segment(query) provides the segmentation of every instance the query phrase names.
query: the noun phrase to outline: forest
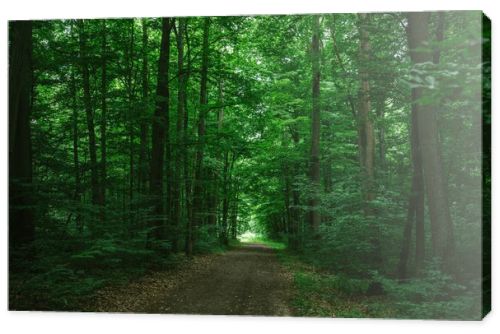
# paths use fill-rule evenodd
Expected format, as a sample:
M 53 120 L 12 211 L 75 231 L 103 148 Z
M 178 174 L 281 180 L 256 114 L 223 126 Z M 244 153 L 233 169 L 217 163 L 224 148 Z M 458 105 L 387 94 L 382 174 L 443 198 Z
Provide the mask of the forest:
M 195 17 L 76 19 L 9 22 L 9 306 L 10 310 L 112 311 L 96 300 L 156 273 L 175 273 L 203 261 L 224 260 L 227 268 L 251 255 L 271 257 L 272 267 L 289 272 L 290 314 L 300 316 L 479 319 L 489 311 L 490 149 L 490 22 L 480 11 L 439 12 Z M 148 305 L 146 312 L 167 313 Z M 256 311 L 250 314 L 273 315 L 272 311 Z M 223 272 L 212 274 L 224 281 Z M 247 277 L 233 284 L 242 286 Z M 246 313 L 233 305 L 237 314 Z M 143 291 L 154 289 L 151 283 Z

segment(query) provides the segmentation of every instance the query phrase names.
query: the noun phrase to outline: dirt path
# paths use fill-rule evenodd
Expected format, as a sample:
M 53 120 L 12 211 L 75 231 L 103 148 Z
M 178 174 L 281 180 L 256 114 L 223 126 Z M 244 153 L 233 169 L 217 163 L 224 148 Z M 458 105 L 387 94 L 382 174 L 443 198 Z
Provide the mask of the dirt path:
M 193 260 L 188 266 L 178 271 L 162 273 L 158 273 L 121 289 L 121 291 L 108 291 L 101 294 L 96 301 L 95 310 L 104 311 L 191 314 L 232 315 L 254 315 L 283 316 L 290 315 L 291 277 L 280 265 L 273 250 L 265 246 L 257 244 L 246 244 L 242 247 L 217 255 L 211 255 Z

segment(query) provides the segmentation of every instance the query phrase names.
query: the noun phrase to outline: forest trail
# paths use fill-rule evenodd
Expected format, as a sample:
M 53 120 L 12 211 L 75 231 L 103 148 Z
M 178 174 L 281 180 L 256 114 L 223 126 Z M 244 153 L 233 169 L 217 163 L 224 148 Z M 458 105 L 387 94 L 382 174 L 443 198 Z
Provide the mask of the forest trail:
M 158 273 L 122 288 L 118 291 L 104 291 L 97 297 L 96 304 L 92 307 L 92 311 L 165 313 L 176 314 L 242 315 L 281 316 L 291 315 L 290 304 L 292 288 L 291 276 L 279 263 L 274 250 L 264 245 L 258 244 L 245 244 L 240 247 L 221 254 L 203 256 L 195 258 L 186 267 L 170 272 Z

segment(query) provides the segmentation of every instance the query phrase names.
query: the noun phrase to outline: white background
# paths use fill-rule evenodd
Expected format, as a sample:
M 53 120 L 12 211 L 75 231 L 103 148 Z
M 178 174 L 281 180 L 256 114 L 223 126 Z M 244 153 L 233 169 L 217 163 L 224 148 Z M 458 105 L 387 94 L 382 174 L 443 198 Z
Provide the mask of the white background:
M 7 20 L 12 19 L 123 17 L 150 17 L 192 15 L 280 14 L 299 13 L 325 13 L 371 11 L 452 10 L 483 10 L 493 20 L 493 59 L 498 49 L 498 30 L 496 24 L 500 17 L 500 1 L 466 0 L 413 0 L 409 1 L 373 0 L 225 0 L 177 0 L 173 1 L 131 0 L 110 1 L 102 0 L 32 0 L 0 0 L 0 68 L 2 78 L 0 82 L 0 183 L 0 253 L 0 330 L 4 333 L 149 333 L 195 332 L 200 333 L 308 333 L 324 332 L 348 333 L 367 332 L 371 334 L 382 333 L 420 333 L 448 332 L 454 334 L 476 332 L 500 332 L 500 311 L 495 309 L 481 322 L 462 322 L 383 320 L 325 319 L 291 318 L 233 317 L 112 314 L 93 314 L 42 312 L 7 312 L 7 225 L 8 221 L 7 174 L 7 99 Z M 500 247 L 499 232 L 494 223 L 499 216 L 498 183 L 499 159 L 496 150 L 500 140 L 499 127 L 496 123 L 493 132 L 493 227 L 493 262 L 498 260 Z M 493 309 L 500 301 L 498 289 L 499 266 L 493 263 Z M 493 60 L 493 73 L 498 73 L 497 63 Z M 493 102 L 493 120 L 497 103 Z M 493 77 L 493 89 L 496 82 L 498 75 Z

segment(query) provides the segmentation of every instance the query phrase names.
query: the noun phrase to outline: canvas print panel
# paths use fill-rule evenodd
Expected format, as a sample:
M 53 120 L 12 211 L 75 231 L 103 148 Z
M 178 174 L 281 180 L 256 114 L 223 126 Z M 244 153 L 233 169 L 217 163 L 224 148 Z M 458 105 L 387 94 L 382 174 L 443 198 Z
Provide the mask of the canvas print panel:
M 490 309 L 490 22 L 480 11 L 211 17 L 186 17 L 12 21 L 9 25 L 9 310 L 42 310 L 271 316 L 481 319 Z

